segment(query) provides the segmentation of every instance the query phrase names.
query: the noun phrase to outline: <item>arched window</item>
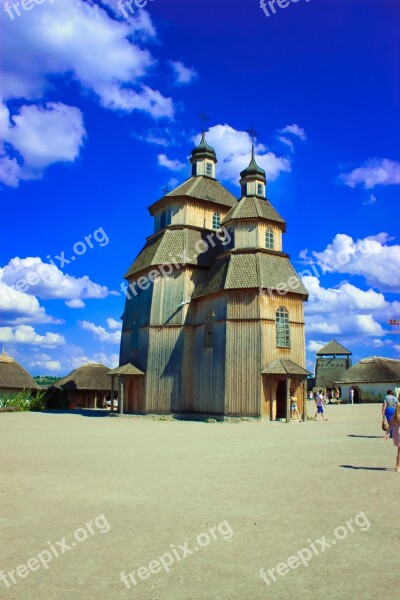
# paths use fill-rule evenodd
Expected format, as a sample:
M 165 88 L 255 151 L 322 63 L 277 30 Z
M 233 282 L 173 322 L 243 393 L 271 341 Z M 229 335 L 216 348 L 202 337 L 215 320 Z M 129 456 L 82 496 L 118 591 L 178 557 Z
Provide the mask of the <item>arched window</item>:
M 272 227 L 267 226 L 266 230 L 265 243 L 265 247 L 268 249 L 274 249 L 274 233 Z
M 203 348 L 213 348 L 214 335 L 215 313 L 213 310 L 207 312 L 205 325 L 204 328 L 204 333 Z
M 276 343 L 277 347 L 290 348 L 290 330 L 289 313 L 285 307 L 279 307 L 276 313 Z
M 220 217 L 220 213 L 218 212 L 214 212 L 213 217 L 213 229 L 219 229 L 220 227 L 220 222 L 221 218 Z

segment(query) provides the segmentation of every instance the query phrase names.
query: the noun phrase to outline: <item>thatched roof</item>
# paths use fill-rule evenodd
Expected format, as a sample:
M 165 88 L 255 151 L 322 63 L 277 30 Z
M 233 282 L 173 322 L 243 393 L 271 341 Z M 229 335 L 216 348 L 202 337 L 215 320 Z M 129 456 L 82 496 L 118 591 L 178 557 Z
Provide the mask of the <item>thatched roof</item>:
M 371 357 L 362 360 L 340 375 L 340 379 L 334 382 L 338 384 L 373 383 L 400 383 L 400 360 L 391 359 L 380 357 Z
M 316 354 L 317 356 L 326 355 L 350 355 L 353 353 L 348 350 L 343 346 L 336 341 L 337 340 L 332 339 L 328 344 L 319 350 Z
M 20 390 L 27 389 L 34 389 L 36 390 L 41 389 L 29 373 L 18 363 L 12 358 L 3 353 L 4 354 L 0 354 L 0 389 Z
M 276 375 L 287 375 L 304 376 L 311 375 L 311 373 L 293 361 L 289 359 L 276 359 L 270 363 L 262 372 L 263 374 Z
M 110 381 L 107 375 L 110 369 L 101 363 L 96 364 L 90 363 L 78 368 L 65 377 L 56 382 L 56 386 L 66 390 L 108 390 L 110 386 Z

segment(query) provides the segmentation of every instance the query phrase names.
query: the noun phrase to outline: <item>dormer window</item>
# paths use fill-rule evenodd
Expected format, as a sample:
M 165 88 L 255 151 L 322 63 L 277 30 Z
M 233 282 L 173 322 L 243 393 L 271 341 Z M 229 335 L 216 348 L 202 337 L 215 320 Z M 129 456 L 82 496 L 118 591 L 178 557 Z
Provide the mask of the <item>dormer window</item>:
M 274 249 L 274 233 L 272 228 L 271 227 L 267 227 L 266 231 L 265 242 L 265 247 L 268 249 Z
M 160 229 L 163 229 L 166 225 L 166 215 L 165 211 L 162 211 L 160 215 Z
M 206 175 L 208 176 L 212 176 L 213 172 L 213 166 L 211 162 L 206 162 Z
M 215 212 L 213 215 L 213 229 L 219 229 L 220 227 L 220 214 L 219 212 Z

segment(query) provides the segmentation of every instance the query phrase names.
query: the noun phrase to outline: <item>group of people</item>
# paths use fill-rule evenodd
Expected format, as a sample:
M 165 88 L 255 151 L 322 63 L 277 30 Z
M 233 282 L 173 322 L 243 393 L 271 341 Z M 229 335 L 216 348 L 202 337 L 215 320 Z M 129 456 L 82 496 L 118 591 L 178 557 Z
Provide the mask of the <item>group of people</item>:
M 384 400 L 382 408 L 382 416 L 387 422 L 387 430 L 385 436 L 386 441 L 389 437 L 393 440 L 394 446 L 397 447 L 396 471 L 400 473 L 400 404 L 399 400 L 395 395 L 392 390 L 387 390 L 387 394 Z

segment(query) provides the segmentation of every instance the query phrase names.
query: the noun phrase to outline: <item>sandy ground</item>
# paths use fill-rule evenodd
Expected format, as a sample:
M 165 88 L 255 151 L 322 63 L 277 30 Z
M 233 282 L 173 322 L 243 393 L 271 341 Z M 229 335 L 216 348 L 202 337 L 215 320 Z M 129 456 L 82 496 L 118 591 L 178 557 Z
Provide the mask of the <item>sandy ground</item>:
M 9 588 L 0 580 L 0 598 L 19 600 L 122 600 L 133 598 L 141 600 L 338 599 L 362 598 L 366 600 L 398 598 L 400 473 L 394 472 L 395 448 L 391 442 L 384 443 L 380 426 L 379 405 L 328 406 L 328 422 L 296 423 L 209 423 L 152 421 L 141 418 L 28 413 L 0 414 L 1 485 L 0 496 L 1 554 L 0 568 L 7 573 L 35 558 L 31 565 L 34 571 L 22 568 Z M 260 569 L 272 570 L 293 556 L 292 569 L 281 565 L 268 586 L 260 577 Z M 129 590 L 120 578 L 120 571 L 135 572 L 141 567 L 142 579 L 136 574 Z M 42 561 L 51 560 L 45 569 L 36 556 L 43 551 Z M 170 552 L 163 558 L 169 572 L 163 568 L 158 558 Z M 55 544 L 64 538 L 70 549 Z M 303 550 L 304 561 L 308 566 L 301 563 L 297 553 Z M 48 541 L 60 555 L 52 556 Z M 334 545 L 324 546 L 323 537 Z M 192 553 L 183 558 L 187 547 Z

